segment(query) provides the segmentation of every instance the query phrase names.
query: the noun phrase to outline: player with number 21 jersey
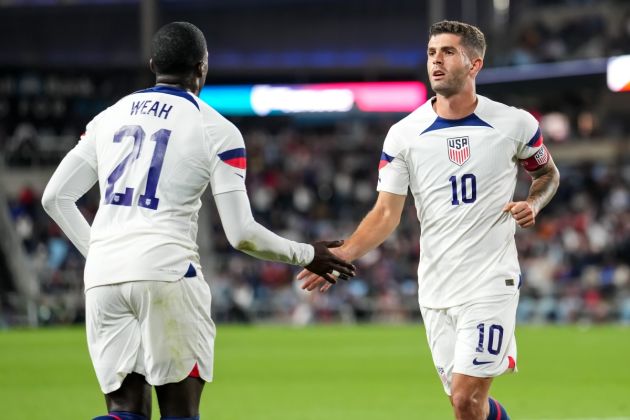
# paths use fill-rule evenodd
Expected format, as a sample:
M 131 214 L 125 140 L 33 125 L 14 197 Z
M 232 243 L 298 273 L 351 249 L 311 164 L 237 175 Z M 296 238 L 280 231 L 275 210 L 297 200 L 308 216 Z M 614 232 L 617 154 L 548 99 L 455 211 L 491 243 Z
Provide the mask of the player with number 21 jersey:
M 199 265 L 196 241 L 198 211 L 201 205 L 200 198 L 209 182 L 214 195 L 228 191 L 245 190 L 246 155 L 244 142 L 238 129 L 210 107 L 186 91 L 164 86 L 158 86 L 128 95 L 93 119 L 79 143 L 70 153 L 80 156 L 98 171 L 98 181 L 102 196 L 102 202 L 92 226 L 89 255 L 86 264 L 85 276 L 86 288 L 106 284 L 144 279 L 175 281 L 182 277 L 190 264 Z M 123 261 L 133 261 L 133 264 L 119 264 Z

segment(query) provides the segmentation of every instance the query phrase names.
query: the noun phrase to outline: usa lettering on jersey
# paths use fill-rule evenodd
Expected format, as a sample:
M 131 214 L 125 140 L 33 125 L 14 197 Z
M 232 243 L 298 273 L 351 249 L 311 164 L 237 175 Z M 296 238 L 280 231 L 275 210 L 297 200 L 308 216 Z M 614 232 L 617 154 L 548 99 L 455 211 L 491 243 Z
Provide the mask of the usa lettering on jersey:
M 448 150 L 448 154 L 449 160 L 456 164 L 460 166 L 464 164 L 468 160 L 470 156 L 470 147 L 469 138 L 466 136 L 462 137 L 448 138 L 447 140 Z

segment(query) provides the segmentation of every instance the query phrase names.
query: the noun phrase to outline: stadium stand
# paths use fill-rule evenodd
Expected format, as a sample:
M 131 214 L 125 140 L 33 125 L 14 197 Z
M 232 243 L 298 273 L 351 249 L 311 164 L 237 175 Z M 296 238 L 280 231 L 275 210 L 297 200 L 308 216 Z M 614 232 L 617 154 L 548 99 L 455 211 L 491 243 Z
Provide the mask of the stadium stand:
M 523 322 L 630 322 L 630 122 L 626 119 L 628 95 L 607 92 L 604 73 L 594 74 L 508 83 L 483 83 L 480 93 L 527 109 L 539 118 L 547 142 L 563 177 L 558 195 L 541 216 L 535 228 L 516 233 L 524 278 L 518 317 Z M 89 118 L 121 95 L 151 82 L 138 67 L 140 45 L 121 36 L 109 46 L 95 41 L 110 29 L 98 27 L 86 33 L 86 40 L 62 39 L 38 47 L 39 54 L 25 54 L 31 47 L 24 38 L 12 45 L 0 36 L 0 63 L 12 65 L 0 70 L 0 152 L 6 166 L 1 182 L 8 196 L 0 205 L 9 210 L 10 222 L 3 224 L 2 237 L 9 228 L 22 244 L 37 280 L 31 296 L 35 309 L 10 297 L 20 293 L 11 266 L 13 247 L 4 247 L 0 256 L 0 326 L 25 322 L 28 311 L 41 325 L 83 321 L 82 258 L 38 204 L 41 192 L 55 164 L 75 142 Z M 383 12 L 378 1 L 350 1 L 339 11 L 357 23 L 340 46 L 335 45 L 341 29 L 321 11 L 330 1 L 267 2 L 263 34 L 255 52 L 247 42 L 261 27 L 245 29 L 230 45 L 222 34 L 232 17 L 248 7 L 248 20 L 257 15 L 255 1 L 223 1 L 203 11 L 192 2 L 165 2 L 163 16 L 194 20 L 194 13 L 213 23 L 219 15 L 225 19 L 207 33 L 217 41 L 216 68 L 208 83 L 237 83 L 266 80 L 307 81 L 417 79 L 423 61 L 424 27 L 428 14 L 421 2 L 395 1 Z M 387 129 L 401 114 L 306 117 L 231 118 L 242 130 L 248 149 L 248 188 L 256 220 L 287 237 L 303 241 L 347 235 L 374 202 L 377 160 Z M 213 294 L 214 319 L 224 322 L 280 321 L 301 324 L 313 322 L 401 322 L 419 318 L 416 294 L 416 273 L 419 251 L 417 223 L 411 197 L 400 227 L 384 245 L 359 261 L 359 276 L 325 294 L 302 294 L 294 280 L 296 270 L 284 265 L 256 261 L 230 248 L 208 197 L 199 235 Z M 624 1 L 528 1 L 515 3 L 507 18 L 511 31 L 503 40 L 494 32 L 487 64 L 490 68 L 597 58 L 630 53 L 630 6 Z M 94 6 L 115 18 L 133 22 L 138 10 L 124 2 L 95 6 L 80 5 L 27 7 L 15 2 L 0 13 L 0 27 L 10 28 L 17 15 L 45 25 L 44 16 L 52 10 L 60 20 L 81 18 Z M 365 35 L 380 10 L 390 25 L 398 20 L 399 38 L 390 32 L 377 40 Z M 98 191 L 93 190 L 78 203 L 88 220 L 93 217 L 98 205 Z M 310 32 L 328 34 L 323 38 L 302 35 L 307 14 L 312 19 Z M 65 41 L 72 47 L 64 57 L 53 47 Z M 528 181 L 524 173 L 516 194 L 525 197 Z M 48 71 L 37 56 L 52 60 L 58 69 Z M 494 16 L 478 14 L 477 21 L 490 25 Z M 293 25 L 283 29 L 282 7 Z M 110 61 L 108 68 L 96 70 L 92 67 Z M 100 48 L 87 52 L 91 40 Z M 398 53 L 385 55 L 394 44 Z M 342 63 L 357 51 L 347 66 Z M 80 70 L 66 68 L 76 62 Z M 302 54 L 290 53 L 303 46 Z

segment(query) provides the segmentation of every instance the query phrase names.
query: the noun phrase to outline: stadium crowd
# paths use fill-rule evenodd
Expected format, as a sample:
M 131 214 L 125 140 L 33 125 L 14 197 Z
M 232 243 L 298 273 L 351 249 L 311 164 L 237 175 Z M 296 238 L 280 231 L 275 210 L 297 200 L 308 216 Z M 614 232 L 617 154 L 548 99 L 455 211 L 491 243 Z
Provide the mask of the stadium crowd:
M 562 180 L 558 195 L 539 217 L 536 227 L 516 232 L 524 279 L 518 316 L 522 322 L 588 322 L 619 321 L 630 324 L 630 155 L 619 155 L 616 161 L 603 162 L 585 155 L 569 162 L 558 161 Z M 328 120 L 312 118 L 236 120 L 243 132 L 248 150 L 248 191 L 256 219 L 279 234 L 299 241 L 342 238 L 349 234 L 374 202 L 378 160 L 387 128 L 400 117 L 371 117 Z M 385 244 L 358 262 L 358 276 L 324 294 L 302 292 L 294 279 L 297 268 L 257 261 L 229 247 L 216 212 L 210 212 L 209 226 L 212 246 L 212 266 L 205 271 L 212 288 L 215 319 L 222 321 L 282 320 L 300 324 L 326 320 L 395 322 L 419 318 L 416 275 L 419 250 L 417 221 L 411 196 L 400 226 Z M 5 74 L 4 68 L 0 78 L 0 155 L 8 167 L 54 166 L 74 143 L 84 123 L 123 91 L 131 91 L 137 87 L 129 71 L 59 75 L 17 70 Z M 630 54 L 630 6 L 626 0 L 530 0 L 513 4 L 504 34 L 495 35 L 487 60 L 488 67 L 519 65 Z M 83 318 L 82 270 L 85 261 L 40 207 L 41 191 L 25 184 L 19 193 L 9 198 L 11 216 L 37 273 L 41 287 L 38 317 L 43 324 L 80 322 Z M 541 87 L 522 89 L 504 102 L 526 108 L 540 119 L 547 143 L 599 142 L 603 139 L 626 139 L 630 130 L 626 105 L 608 106 L 604 85 L 576 86 L 563 91 L 560 85 L 574 82 L 553 82 L 553 89 Z M 94 189 L 78 203 L 89 221 L 98 208 L 99 194 Z M 517 187 L 517 197 L 525 197 L 529 180 L 524 172 Z
M 563 179 L 557 197 L 542 213 L 533 229 L 517 229 L 517 241 L 523 274 L 523 285 L 518 316 L 521 322 L 556 322 L 560 323 L 619 321 L 630 324 L 630 161 L 622 156 L 616 163 L 608 164 L 588 161 L 568 165 L 558 162 Z M 308 120 L 264 126 L 255 120 L 241 124 L 248 149 L 248 191 L 256 220 L 282 235 L 300 241 L 347 236 L 374 202 L 378 160 L 383 139 L 393 120 L 382 119 L 352 119 L 321 125 Z M 419 251 L 417 220 L 413 200 L 409 197 L 401 225 L 387 242 L 358 261 L 358 276 L 346 283 L 339 284 L 326 294 L 302 292 L 295 279 L 296 267 L 258 261 L 231 248 L 224 236 L 216 211 L 209 212 L 211 232 L 200 231 L 200 235 L 211 234 L 214 273 L 205 272 L 213 291 L 213 309 L 219 322 L 279 321 L 300 324 L 331 321 L 358 322 L 400 322 L 418 318 L 416 273 Z M 81 321 L 83 316 L 82 272 L 84 260 L 39 206 L 40 192 L 26 186 L 10 202 L 11 213 L 17 230 L 37 270 L 42 290 L 38 306 L 41 323 L 68 323 Z M 93 190 L 78 203 L 83 213 L 91 221 L 98 207 L 98 192 Z M 523 172 L 517 188 L 516 196 L 525 197 L 529 183 L 528 175 Z
M 592 6 L 581 13 L 578 5 L 576 14 L 567 13 L 563 15 L 552 14 L 555 20 L 539 18 L 520 25 L 520 29 L 515 32 L 516 40 L 509 50 L 508 54 L 498 54 L 493 56 L 492 61 L 493 65 L 522 65 L 578 59 L 598 58 L 626 54 L 630 52 L 630 9 L 625 5 L 621 3 L 609 8 L 599 5 L 598 10 L 593 12 L 592 7 L 597 7 L 597 2 L 584 2 L 586 6 Z

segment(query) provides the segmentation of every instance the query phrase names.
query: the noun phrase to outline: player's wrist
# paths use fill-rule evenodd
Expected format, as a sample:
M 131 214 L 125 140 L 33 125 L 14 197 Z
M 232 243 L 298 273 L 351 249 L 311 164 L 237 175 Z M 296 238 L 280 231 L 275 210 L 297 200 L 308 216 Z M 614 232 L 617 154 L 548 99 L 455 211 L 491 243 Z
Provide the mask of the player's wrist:
M 315 258 L 315 249 L 313 245 L 309 243 L 303 245 L 305 245 L 305 254 L 304 258 L 298 265 L 302 267 L 305 267 L 311 264 Z
M 338 248 L 334 251 L 337 256 L 349 262 L 351 262 L 357 258 L 349 247 L 344 243 L 345 244 Z
M 529 198 L 526 201 L 531 209 L 534 216 L 536 216 L 540 210 L 538 200 L 537 200 Z

